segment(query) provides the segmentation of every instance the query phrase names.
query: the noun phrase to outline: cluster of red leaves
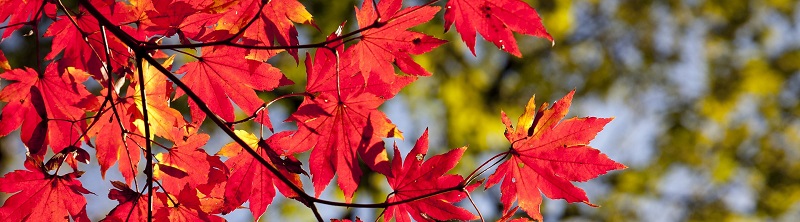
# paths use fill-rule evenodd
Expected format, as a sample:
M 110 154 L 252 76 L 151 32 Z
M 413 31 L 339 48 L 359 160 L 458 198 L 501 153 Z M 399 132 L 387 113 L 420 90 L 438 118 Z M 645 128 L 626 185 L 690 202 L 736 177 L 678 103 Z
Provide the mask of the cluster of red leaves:
M 347 34 L 340 33 L 343 25 L 323 43 L 300 45 L 295 24 L 315 25 L 311 15 L 297 0 L 254 0 L 220 1 L 188 0 L 148 1 L 78 0 L 76 5 L 65 5 L 63 1 L 40 1 L 0 0 L 0 20 L 7 20 L 2 39 L 23 27 L 38 27 L 41 21 L 53 20 L 42 35 L 32 28 L 34 38 L 53 37 L 50 53 L 35 57 L 38 67 L 12 67 L 0 51 L 0 78 L 12 82 L 0 91 L 0 100 L 6 103 L 0 115 L 0 137 L 21 127 L 21 138 L 28 151 L 25 168 L 0 176 L 0 192 L 14 193 L 0 208 L 0 221 L 52 221 L 68 219 L 87 222 L 85 194 L 92 193 L 81 186 L 79 163 L 89 164 L 91 155 L 83 148 L 93 148 L 102 177 L 115 163 L 126 182 L 113 181 L 108 197 L 120 203 L 104 219 L 110 221 L 144 221 L 150 214 L 156 221 L 222 221 L 219 215 L 232 212 L 247 202 L 254 217 L 262 216 L 278 191 L 313 208 L 318 198 L 335 177 L 348 207 L 361 181 L 360 161 L 370 169 L 386 176 L 393 191 L 384 206 L 386 220 L 470 220 L 478 217 L 454 205 L 481 183 L 468 184 L 464 177 L 445 173 L 454 167 L 466 148 L 459 148 L 423 161 L 427 150 L 427 130 L 404 160 L 396 146 L 390 163 L 383 138 L 402 138 L 401 132 L 378 107 L 420 76 L 432 75 L 410 57 L 428 52 L 446 42 L 430 35 L 408 30 L 434 18 L 441 8 L 429 4 L 403 8 L 402 0 L 366 1 L 356 12 L 359 29 Z M 532 100 L 515 130 L 503 114 L 512 146 L 509 159 L 489 178 L 488 187 L 502 180 L 502 200 L 509 219 L 518 208 L 511 208 L 514 200 L 535 219 L 539 219 L 540 190 L 549 197 L 588 203 L 586 195 L 569 181 L 585 181 L 608 171 L 624 167 L 585 145 L 610 119 L 570 119 L 559 124 L 571 100 L 571 94 L 550 109 L 541 109 L 534 117 Z M 451 0 L 446 3 L 445 31 L 453 24 L 473 53 L 477 32 L 501 49 L 520 57 L 513 32 L 551 39 L 533 8 L 519 0 Z M 299 48 L 318 48 L 314 54 L 306 53 L 307 84 L 303 102 L 287 120 L 297 124 L 298 130 L 278 132 L 264 139 L 243 130 L 230 131 L 237 123 L 234 106 L 251 115 L 250 119 L 272 129 L 265 102 L 256 94 L 294 83 L 265 61 L 284 50 L 299 61 Z M 210 137 L 197 129 L 209 117 L 237 140 L 211 155 L 204 148 Z M 171 105 L 171 101 L 189 94 L 189 115 L 185 116 Z M 136 180 L 142 157 L 153 163 L 142 170 L 158 187 Z M 196 59 L 173 69 L 174 57 L 163 52 L 185 54 Z M 302 193 L 301 175 L 311 176 L 315 197 Z M 309 175 L 294 156 L 310 150 Z M 93 95 L 84 85 L 91 80 L 104 87 Z M 177 36 L 181 44 L 165 45 L 162 39 Z M 73 172 L 64 174 L 61 168 L 65 162 Z M 151 143 L 161 147 L 164 153 L 150 149 Z M 156 136 L 166 142 L 154 143 Z

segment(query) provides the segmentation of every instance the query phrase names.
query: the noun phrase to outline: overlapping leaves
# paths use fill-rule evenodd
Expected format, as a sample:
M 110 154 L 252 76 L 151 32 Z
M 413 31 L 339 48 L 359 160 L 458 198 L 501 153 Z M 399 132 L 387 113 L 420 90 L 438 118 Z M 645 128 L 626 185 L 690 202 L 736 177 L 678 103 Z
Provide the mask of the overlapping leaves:
M 35 1 L 1 0 L 0 19 L 10 19 L 2 40 L 18 29 L 50 19 L 54 22 L 34 38 L 53 37 L 51 51 L 36 57 L 39 67 L 13 67 L 0 52 L 0 78 L 11 82 L 0 91 L 0 100 L 6 103 L 0 116 L 0 137 L 20 127 L 22 140 L 29 152 L 25 170 L 17 170 L 0 178 L 0 192 L 15 193 L 0 208 L 0 220 L 54 221 L 69 218 L 76 221 L 87 221 L 84 194 L 91 193 L 80 185 L 77 162 L 86 162 L 88 156 L 82 146 L 94 148 L 103 178 L 115 163 L 126 182 L 113 181 L 109 197 L 120 204 L 105 217 L 107 221 L 142 221 L 151 213 L 157 221 L 221 221 L 220 216 L 248 204 L 254 217 L 262 216 L 278 192 L 312 207 L 320 200 L 302 192 L 301 174 L 310 176 L 317 198 L 336 176 L 338 188 L 343 191 L 346 205 L 351 202 L 363 174 L 360 164 L 386 176 L 393 191 L 386 201 L 386 217 L 398 220 L 462 220 L 477 219 L 471 212 L 453 205 L 480 183 L 468 185 L 460 175 L 448 174 L 466 149 L 461 147 L 423 161 L 427 151 L 427 130 L 404 160 L 397 147 L 390 163 L 383 138 L 402 138 L 401 132 L 378 107 L 420 76 L 432 75 L 411 57 L 436 49 L 446 41 L 410 29 L 432 20 L 440 8 L 431 4 L 403 8 L 403 0 L 366 1 L 356 10 L 357 30 L 343 35 L 344 24 L 322 44 L 301 45 L 295 24 L 315 25 L 311 15 L 297 0 L 194 1 L 190 0 L 144 1 L 80 0 L 78 7 L 58 1 Z M 585 144 L 611 119 L 584 118 L 561 121 L 569 104 L 570 96 L 550 109 L 541 109 L 534 116 L 532 102 L 515 129 L 504 116 L 512 146 L 509 159 L 489 178 L 488 187 L 501 182 L 506 215 L 513 214 L 512 202 L 517 199 L 520 207 L 538 220 L 539 189 L 549 197 L 589 203 L 584 193 L 569 181 L 585 181 L 608 171 L 624 168 Z M 447 1 L 444 27 L 454 24 L 473 53 L 476 33 L 513 55 L 521 56 L 512 32 L 550 38 L 533 8 L 519 0 Z M 266 140 L 244 130 L 232 130 L 242 122 L 236 119 L 236 108 L 272 130 L 265 102 L 258 95 L 292 83 L 280 70 L 264 62 L 285 50 L 298 61 L 300 48 L 318 48 L 306 54 L 307 84 L 303 102 L 287 120 L 297 124 L 297 130 L 276 132 Z M 211 137 L 198 128 L 208 116 L 241 142 L 226 145 L 213 156 L 204 148 Z M 188 94 L 190 115 L 181 114 L 171 101 Z M 136 177 L 142 170 L 156 181 L 157 187 L 148 189 Z M 171 68 L 175 59 L 164 52 L 186 55 L 194 60 Z M 308 175 L 294 155 L 310 151 Z M 153 164 L 139 168 L 142 156 Z M 48 161 L 43 161 L 49 150 L 57 154 Z M 182 45 L 166 45 L 172 36 Z M 100 88 L 90 93 L 84 84 Z
M 25 163 L 26 170 L 17 170 L 0 177 L 0 192 L 9 193 L 15 193 L 5 202 L 0 210 L 0 221 L 62 221 L 70 217 L 75 221 L 89 221 L 86 211 L 86 198 L 82 195 L 92 193 L 85 189 L 78 179 L 84 172 L 74 172 L 59 176 L 50 174 L 41 161 L 32 156 Z

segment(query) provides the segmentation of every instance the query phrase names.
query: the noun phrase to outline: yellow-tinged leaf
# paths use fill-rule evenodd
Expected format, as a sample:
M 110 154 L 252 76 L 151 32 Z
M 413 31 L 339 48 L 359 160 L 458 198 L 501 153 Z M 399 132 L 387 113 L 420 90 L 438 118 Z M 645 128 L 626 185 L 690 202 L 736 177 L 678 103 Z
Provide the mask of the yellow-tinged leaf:
M 11 70 L 11 68 L 9 62 L 3 58 L 0 58 L 0 69 L 3 69 L 1 70 L 6 71 Z
M 239 3 L 239 0 L 214 0 L 212 4 L 208 6 L 207 7 L 210 12 L 218 13 L 222 13 L 228 11 L 230 8 L 232 6 Z
M 312 24 L 313 20 L 312 16 L 306 9 L 303 5 L 298 2 L 292 1 L 286 1 L 286 2 L 289 6 L 290 7 L 286 7 L 291 10 L 286 15 L 290 20 L 296 23 Z
M 238 143 L 233 142 L 226 145 L 216 154 L 228 157 L 232 157 L 238 155 L 242 151 L 242 147 L 237 144 Z M 235 130 L 234 133 L 240 138 L 246 142 L 251 148 L 256 148 L 260 139 L 253 134 L 243 130 Z
M 155 169 L 153 173 L 153 177 L 158 179 L 162 177 L 161 173 L 177 178 L 183 178 L 189 175 L 186 169 L 183 169 L 175 165 L 171 165 L 162 163 L 158 163 L 157 165 L 156 163 Z
M 142 65 L 143 71 L 144 91 L 147 96 L 147 112 L 152 134 L 158 136 L 174 141 L 176 140 L 171 132 L 173 128 L 185 125 L 183 117 L 180 112 L 170 107 L 170 96 L 173 90 L 172 83 L 168 81 L 165 75 L 145 61 Z M 144 112 L 143 101 L 141 95 L 141 89 L 138 84 L 140 80 L 136 79 L 131 84 L 134 89 L 133 95 L 136 106 L 140 113 Z M 143 119 L 138 119 L 133 122 L 141 132 L 145 132 Z M 171 56 L 161 65 L 167 68 L 171 66 L 175 57 Z
M 518 125 L 515 130 L 516 134 L 526 134 L 526 130 L 527 132 L 532 126 L 536 112 L 535 95 L 530 98 L 530 99 L 526 106 L 525 105 L 525 110 L 523 114 L 518 118 Z M 542 106 L 546 107 L 546 105 Z

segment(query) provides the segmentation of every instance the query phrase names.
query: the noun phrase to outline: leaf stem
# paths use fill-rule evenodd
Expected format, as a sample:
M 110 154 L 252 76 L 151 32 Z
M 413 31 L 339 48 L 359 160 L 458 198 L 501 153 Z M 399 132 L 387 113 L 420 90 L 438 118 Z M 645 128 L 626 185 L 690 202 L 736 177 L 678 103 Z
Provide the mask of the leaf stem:
M 263 104 L 251 115 L 243 119 L 231 122 L 227 122 L 226 124 L 230 127 L 234 125 L 239 124 L 255 119 L 258 115 L 261 112 L 269 107 L 270 105 L 279 100 L 287 98 L 292 97 L 306 96 L 310 94 L 306 93 L 291 93 L 293 94 L 288 94 L 280 96 L 274 99 L 267 103 Z
M 469 192 L 465 190 L 462 191 L 465 193 L 466 193 L 466 195 L 472 205 L 473 206 L 477 213 L 480 218 L 481 222 L 485 222 L 485 220 L 473 199 L 472 198 Z
M 178 205 L 180 203 L 173 199 L 169 193 L 161 183 L 157 180 L 153 181 L 161 188 L 166 195 L 169 201 L 174 205 Z
M 469 182 L 479 175 L 481 174 L 506 158 L 510 153 L 508 151 L 496 155 L 492 157 L 483 163 L 471 173 L 466 177 L 465 181 Z M 493 160 L 502 156 L 502 158 L 496 162 L 479 173 L 477 172 L 480 170 L 487 164 Z
M 24 25 L 32 23 L 27 21 L 25 22 L 21 22 L 10 24 L 8 24 L 4 26 L 0 26 L 0 30 L 16 26 Z
M 459 184 L 461 185 L 440 190 L 407 199 L 402 200 L 394 202 L 372 203 L 366 204 L 352 203 L 348 203 L 338 202 L 320 199 L 316 199 L 315 203 L 316 202 L 323 204 L 334 206 L 346 207 L 365 208 L 384 208 L 396 205 L 412 202 L 445 193 L 452 191 L 457 191 L 462 190 L 467 186 L 463 184 Z
M 164 49 L 196 48 L 198 47 L 215 46 L 223 45 L 247 49 L 268 50 L 283 50 L 296 49 L 319 48 L 326 47 L 327 44 L 333 43 L 358 34 L 370 29 L 381 27 L 388 22 L 375 22 L 370 25 L 340 36 L 321 42 L 309 44 L 304 44 L 284 46 L 260 46 L 246 45 L 224 40 L 220 41 L 200 43 L 184 44 L 158 45 L 146 44 L 141 46 L 144 50 Z

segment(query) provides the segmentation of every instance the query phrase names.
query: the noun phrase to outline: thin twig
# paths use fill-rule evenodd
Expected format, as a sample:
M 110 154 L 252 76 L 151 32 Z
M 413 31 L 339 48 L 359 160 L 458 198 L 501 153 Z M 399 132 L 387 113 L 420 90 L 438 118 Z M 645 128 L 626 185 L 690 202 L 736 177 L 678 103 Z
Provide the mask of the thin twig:
M 148 222 L 152 222 L 153 216 L 153 206 L 152 197 L 154 192 L 152 188 L 154 179 L 153 176 L 154 170 L 153 170 L 152 146 L 150 140 L 151 135 L 149 123 L 149 117 L 147 107 L 147 99 L 144 79 L 142 57 L 149 57 L 144 50 L 136 50 L 136 65 L 139 81 L 140 93 L 142 104 L 142 114 L 144 123 L 145 135 L 145 150 L 146 164 L 145 171 L 147 178 L 146 187 L 148 191 Z M 150 63 L 154 63 L 154 60 L 151 60 Z
M 16 26 L 24 25 L 28 24 L 32 24 L 32 22 L 30 21 L 24 21 L 26 22 L 21 22 L 10 24 L 8 24 L 4 26 L 0 26 L 0 30 Z
M 480 218 L 481 222 L 485 222 L 484 218 L 481 213 L 476 204 L 472 198 L 469 192 L 466 189 L 462 191 L 467 194 L 466 195 L 472 205 L 478 214 L 478 215 Z
M 178 202 L 172 198 L 172 195 L 165 195 L 168 199 L 173 205 L 178 205 L 179 202 Z M 155 180 L 155 183 L 163 190 L 165 194 L 169 194 L 169 193 L 161 183 L 157 180 Z
M 470 181 L 479 175 L 483 173 L 486 169 L 485 168 L 482 172 L 478 173 L 477 172 L 483 168 L 486 164 L 497 158 L 502 156 L 504 158 L 502 158 L 498 161 L 487 168 L 488 169 L 492 167 L 507 157 L 510 153 L 508 152 L 503 152 L 492 157 L 483 163 L 471 173 L 467 176 L 465 181 L 469 182 Z
M 264 110 L 268 108 L 270 105 L 279 100 L 291 97 L 306 96 L 310 94 L 306 93 L 291 93 L 293 94 L 288 94 L 280 96 L 274 99 L 267 103 L 263 104 L 251 115 L 243 119 L 231 122 L 227 122 L 227 125 L 230 127 L 234 125 L 239 124 L 255 119 L 258 115 L 260 113 Z

